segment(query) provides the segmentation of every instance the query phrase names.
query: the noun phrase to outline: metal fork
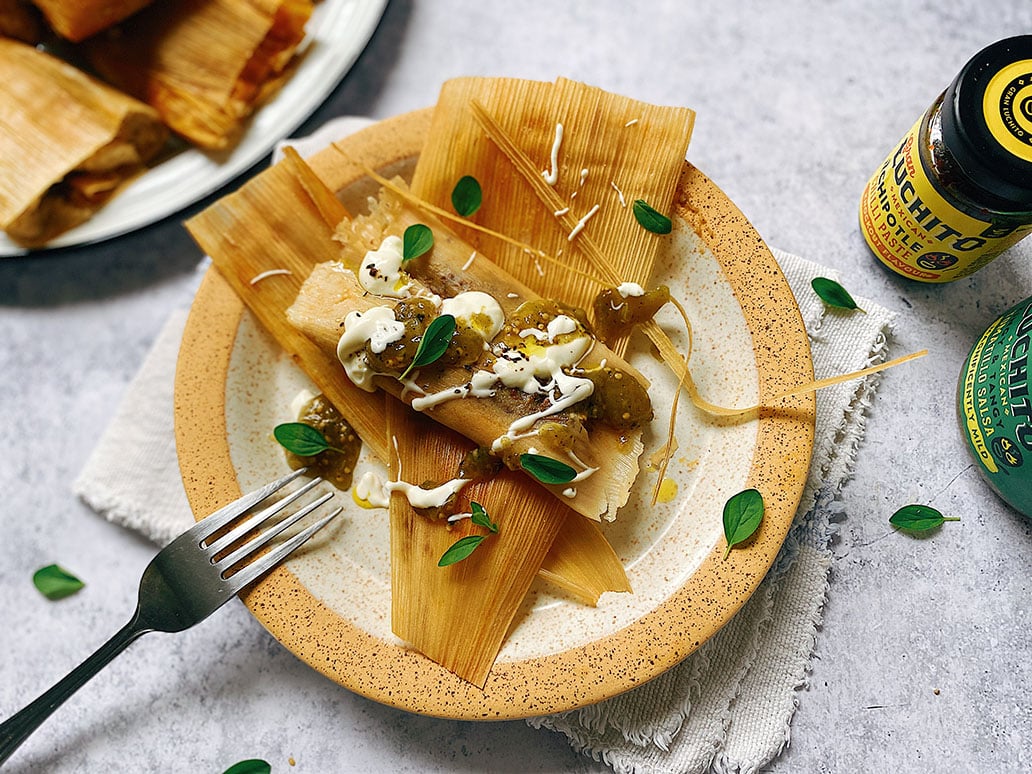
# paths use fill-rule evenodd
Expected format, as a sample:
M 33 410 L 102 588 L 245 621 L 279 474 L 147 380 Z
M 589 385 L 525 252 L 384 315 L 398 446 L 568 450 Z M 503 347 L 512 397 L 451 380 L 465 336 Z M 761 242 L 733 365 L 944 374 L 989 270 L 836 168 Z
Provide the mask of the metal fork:
M 278 535 L 331 499 L 334 493 L 329 492 L 287 516 L 239 547 L 233 548 L 242 539 L 296 502 L 323 480 L 316 478 L 259 511 L 250 512 L 303 473 L 303 468 L 240 498 L 200 521 L 170 543 L 156 555 L 144 572 L 141 580 L 137 607 L 130 621 L 91 656 L 46 692 L 0 725 L 0 765 L 60 705 L 138 637 L 152 631 L 179 632 L 199 623 L 248 585 L 281 562 L 338 514 L 340 507 L 248 564 L 241 565 Z M 218 533 L 249 512 L 248 518 L 222 535 Z

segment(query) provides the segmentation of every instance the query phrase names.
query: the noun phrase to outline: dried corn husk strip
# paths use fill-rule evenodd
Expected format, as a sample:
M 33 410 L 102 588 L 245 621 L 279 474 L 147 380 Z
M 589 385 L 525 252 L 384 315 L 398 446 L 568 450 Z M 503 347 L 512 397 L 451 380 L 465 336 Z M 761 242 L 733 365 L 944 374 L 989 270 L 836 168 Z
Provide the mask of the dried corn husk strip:
M 153 106 L 173 130 L 205 148 L 220 149 L 231 147 L 241 135 L 244 120 L 286 79 L 288 66 L 304 36 L 304 27 L 314 9 L 310 0 L 166 0 L 152 5 L 121 26 L 95 36 L 85 44 L 89 61 L 108 81 Z
M 392 626 L 394 633 L 443 666 L 482 688 L 509 628 L 555 536 L 565 521 L 583 521 L 540 489 L 528 486 L 522 474 L 505 471 L 489 481 L 474 483 L 461 492 L 465 512 L 470 501 L 479 502 L 499 526 L 499 533 L 488 536 L 469 558 L 449 567 L 437 567 L 439 559 L 454 542 L 469 534 L 488 535 L 488 531 L 464 519 L 450 528 L 438 522 L 431 522 L 414 512 L 404 497 L 397 493 L 391 498 Z M 415 482 L 454 476 L 463 453 L 473 445 L 452 432 L 415 413 L 397 401 L 391 400 L 387 411 L 390 434 L 399 441 L 400 471 L 396 457 L 392 462 L 392 477 Z
M 383 415 L 383 396 L 371 394 L 354 386 L 345 375 L 334 353 L 318 346 L 287 322 L 285 311 L 292 303 L 314 263 L 337 259 L 340 247 L 332 240 L 332 231 L 302 180 L 311 186 L 316 179 L 297 170 L 304 167 L 288 159 L 251 180 L 237 192 L 225 197 L 186 222 L 189 231 L 269 333 L 287 351 L 346 418 L 368 447 L 384 461 L 389 459 Z M 254 278 L 278 269 L 289 271 L 252 284 Z
M 631 586 L 622 563 L 597 525 L 589 520 L 578 518 L 571 518 L 566 520 L 544 560 L 539 574 L 547 581 L 566 591 L 583 603 L 594 606 L 603 592 L 632 592 Z
M 137 174 L 160 150 L 169 135 L 156 113 L 146 105 L 120 93 L 71 66 L 28 45 L 0 37 L 0 177 L 0 226 L 15 240 L 28 246 L 39 246 L 63 231 L 83 222 L 102 206 L 125 180 Z
M 488 194 L 474 221 L 562 258 L 568 258 L 581 268 L 595 268 L 579 253 L 580 239 L 589 234 L 620 280 L 647 282 L 660 239 L 637 224 L 629 205 L 633 199 L 643 198 L 662 212 L 671 205 L 693 125 L 694 113 L 689 109 L 652 106 L 562 78 L 553 84 L 512 79 L 463 78 L 448 81 L 442 89 L 426 146 L 413 179 L 412 192 L 436 205 L 447 207 L 453 185 L 462 175 L 474 175 Z M 467 238 L 490 255 L 503 268 L 542 295 L 586 308 L 599 288 L 592 280 L 539 265 L 521 250 L 474 233 Z M 541 171 L 548 169 L 557 122 L 565 127 L 559 153 L 559 178 L 552 191 L 570 208 L 569 216 L 555 216 L 553 210 L 542 206 L 532 187 L 493 142 L 489 141 L 473 116 L 473 101 L 482 105 Z M 600 208 L 571 242 L 568 238 L 574 224 L 597 203 Z M 621 205 L 613 183 L 623 192 L 627 207 Z M 589 170 L 582 185 L 581 170 Z

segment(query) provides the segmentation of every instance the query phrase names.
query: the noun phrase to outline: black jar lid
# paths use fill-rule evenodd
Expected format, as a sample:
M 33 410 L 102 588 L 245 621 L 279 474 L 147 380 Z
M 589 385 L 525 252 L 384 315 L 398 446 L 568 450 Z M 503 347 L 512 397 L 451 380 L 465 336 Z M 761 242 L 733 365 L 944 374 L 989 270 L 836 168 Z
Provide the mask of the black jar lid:
M 979 52 L 967 63 L 946 91 L 941 111 L 943 140 L 960 167 L 972 183 L 992 196 L 1007 203 L 1015 210 L 1032 210 L 1032 34 L 1000 40 Z

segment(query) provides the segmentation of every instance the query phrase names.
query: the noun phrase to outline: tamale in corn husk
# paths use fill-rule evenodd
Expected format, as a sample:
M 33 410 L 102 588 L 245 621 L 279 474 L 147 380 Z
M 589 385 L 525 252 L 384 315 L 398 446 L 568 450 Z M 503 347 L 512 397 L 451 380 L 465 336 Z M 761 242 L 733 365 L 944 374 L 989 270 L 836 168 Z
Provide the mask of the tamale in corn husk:
M 88 60 L 103 77 L 120 88 L 153 106 L 171 129 L 197 145 L 210 149 L 226 149 L 237 143 L 246 120 L 286 79 L 314 6 L 309 0 L 162 0 L 114 28 L 90 39 L 84 46 Z
M 0 37 L 10 38 L 33 44 L 37 43 L 42 39 L 44 25 L 41 15 L 37 8 L 26 0 L 0 0 Z
M 43 13 L 50 27 L 62 37 L 73 42 L 81 41 L 100 31 L 120 22 L 150 4 L 153 0 L 33 0 Z
M 71 66 L 28 45 L 0 37 L 0 125 L 0 225 L 12 239 L 25 246 L 40 246 L 59 234 L 87 220 L 116 193 L 123 183 L 141 171 L 163 146 L 169 134 L 153 109 L 108 87 Z
M 579 513 L 593 519 L 613 519 L 625 501 L 637 473 L 637 459 L 641 452 L 641 428 L 618 429 L 599 423 L 586 423 L 568 412 L 544 413 L 540 401 L 524 400 L 520 391 L 500 388 L 490 396 L 442 400 L 427 409 L 434 419 L 460 433 L 478 445 L 496 449 L 512 468 L 523 453 L 532 452 L 566 462 L 585 475 L 574 484 L 545 485 L 553 494 Z M 495 299 L 508 319 L 527 301 L 534 301 L 538 296 L 500 270 L 487 257 L 464 268 L 473 249 L 429 214 L 416 212 L 384 191 L 372 214 L 343 223 L 336 237 L 344 243 L 343 266 L 358 268 L 354 261 L 381 244 L 388 234 L 400 234 L 417 220 L 431 227 L 436 239 L 431 253 L 410 263 L 412 276 L 426 283 L 426 290 L 448 298 L 461 289 L 485 292 Z M 384 306 L 384 300 L 366 292 L 351 269 L 342 271 L 338 262 L 316 266 L 287 314 L 292 323 L 328 352 L 335 352 L 348 314 Z M 457 366 L 418 370 L 406 383 L 389 376 L 376 376 L 374 384 L 414 406 L 426 395 L 460 394 L 469 386 L 470 373 L 481 374 L 479 366 Z M 596 340 L 577 365 L 586 372 L 603 367 L 626 378 L 628 388 L 645 381 L 634 369 Z M 562 422 L 567 431 L 557 436 L 541 427 Z M 527 426 L 514 433 L 519 422 Z

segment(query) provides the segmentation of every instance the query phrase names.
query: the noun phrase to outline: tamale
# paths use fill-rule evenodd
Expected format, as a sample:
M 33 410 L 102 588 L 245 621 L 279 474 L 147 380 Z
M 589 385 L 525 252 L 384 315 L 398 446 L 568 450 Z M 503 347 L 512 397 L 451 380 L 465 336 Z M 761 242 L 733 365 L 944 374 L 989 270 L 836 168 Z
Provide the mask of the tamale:
M 52 29 L 65 39 L 75 42 L 81 41 L 98 32 L 118 23 L 150 4 L 153 0 L 33 0 L 43 13 Z
M 91 38 L 84 46 L 88 61 L 106 80 L 154 107 L 168 126 L 193 143 L 208 149 L 224 149 L 233 146 L 241 136 L 246 118 L 285 82 L 313 8 L 311 0 L 162 0 L 134 16 L 121 25 Z
M 26 246 L 41 246 L 60 233 L 83 222 L 111 198 L 125 181 L 141 171 L 163 146 L 169 134 L 153 109 L 108 87 L 71 66 L 25 44 L 0 38 L 0 106 L 0 225 L 12 239 Z
M 43 23 L 39 11 L 27 0 L 0 0 L 0 37 L 11 38 L 25 42 L 34 44 L 40 41 L 43 33 Z
M 458 366 L 432 370 L 421 369 L 408 382 L 390 377 L 374 377 L 375 384 L 419 409 L 422 402 L 434 419 L 504 457 L 511 468 L 523 453 L 541 454 L 568 464 L 580 475 L 574 483 L 545 486 L 577 512 L 594 519 L 612 519 L 625 501 L 637 473 L 637 458 L 641 451 L 641 427 L 615 428 L 602 423 L 573 423 L 566 434 L 555 423 L 571 420 L 561 405 L 569 396 L 521 401 L 522 390 L 499 386 L 488 395 L 447 399 L 451 395 L 475 396 L 470 380 L 489 373 L 478 366 Z M 346 243 L 344 266 L 356 266 L 351 257 L 366 256 L 366 247 L 381 245 L 387 235 L 404 231 L 416 218 L 432 227 L 436 243 L 430 255 L 412 262 L 412 276 L 426 281 L 432 291 L 447 299 L 460 290 L 482 292 L 494 299 L 507 320 L 519 315 L 522 303 L 535 300 L 538 295 L 504 273 L 486 258 L 463 269 L 472 249 L 433 217 L 412 211 L 385 191 L 374 214 L 345 223 L 337 237 Z M 349 313 L 383 309 L 384 300 L 368 293 L 353 273 L 336 262 L 317 266 L 302 287 L 295 304 L 287 310 L 288 319 L 328 352 L 336 352 Z M 644 380 L 630 365 L 585 333 L 586 350 L 577 360 L 578 373 L 602 369 L 626 379 L 626 390 L 636 389 L 646 402 Z M 514 346 L 495 359 L 511 359 L 519 369 L 531 356 Z

